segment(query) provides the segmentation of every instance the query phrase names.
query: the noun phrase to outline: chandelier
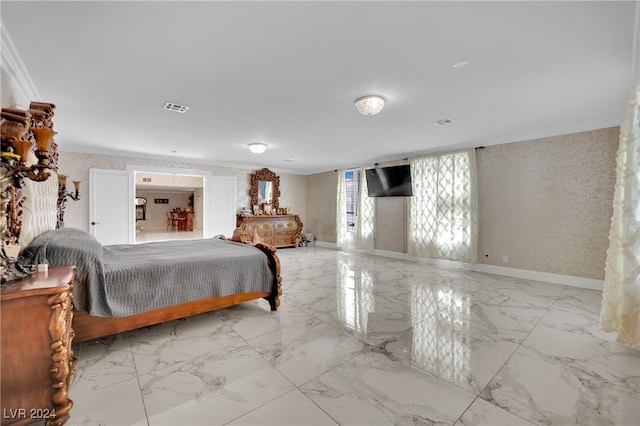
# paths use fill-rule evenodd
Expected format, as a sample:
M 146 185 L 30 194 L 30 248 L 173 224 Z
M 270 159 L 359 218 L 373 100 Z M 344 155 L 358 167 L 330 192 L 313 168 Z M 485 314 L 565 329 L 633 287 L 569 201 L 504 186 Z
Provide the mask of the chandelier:
M 367 95 L 359 98 L 355 100 L 355 105 L 357 109 L 362 115 L 369 116 L 377 114 L 382 111 L 385 101 L 383 97 L 375 95 Z

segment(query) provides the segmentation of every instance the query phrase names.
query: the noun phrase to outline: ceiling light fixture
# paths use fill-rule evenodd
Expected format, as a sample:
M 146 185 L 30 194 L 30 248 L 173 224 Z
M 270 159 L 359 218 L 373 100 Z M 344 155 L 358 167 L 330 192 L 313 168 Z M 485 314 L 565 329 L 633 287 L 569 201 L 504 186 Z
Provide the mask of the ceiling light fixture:
M 432 123 L 435 125 L 440 127 L 452 124 L 456 123 L 455 122 L 455 120 L 448 118 L 447 119 L 443 119 L 434 121 Z
M 258 154 L 265 152 L 267 148 L 267 145 L 263 143 L 252 143 L 248 145 L 251 152 Z
M 375 95 L 367 95 L 359 98 L 355 100 L 355 105 L 357 109 L 362 115 L 369 116 L 377 114 L 382 111 L 385 103 L 385 99 L 383 97 Z
M 470 63 L 470 60 L 466 59 L 463 59 L 453 64 L 452 63 L 452 67 L 455 69 L 458 69 Z
M 189 106 L 179 104 L 171 102 L 166 102 L 163 108 L 166 110 L 174 112 L 183 113 L 183 114 L 187 112 L 189 110 Z

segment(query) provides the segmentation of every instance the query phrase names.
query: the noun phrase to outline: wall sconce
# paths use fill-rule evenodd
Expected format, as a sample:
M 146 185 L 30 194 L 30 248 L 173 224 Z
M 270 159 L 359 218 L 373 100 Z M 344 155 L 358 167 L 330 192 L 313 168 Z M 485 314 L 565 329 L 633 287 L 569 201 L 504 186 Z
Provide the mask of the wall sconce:
M 60 174 L 58 177 L 58 202 L 57 200 L 58 213 L 57 228 L 64 228 L 64 216 L 66 208 L 67 197 L 74 201 L 79 201 L 80 199 L 79 191 L 80 185 L 80 181 L 77 180 L 72 182 L 76 191 L 72 192 L 67 192 L 66 189 L 67 176 Z
M 15 137 L 3 138 L 3 149 L 7 148 L 8 150 L 2 152 L 2 158 L 1 167 L 7 171 L 3 175 L 8 181 L 11 177 L 15 180 L 25 178 L 35 181 L 44 181 L 51 175 L 48 171 L 48 155 L 51 138 L 55 132 L 52 132 L 45 141 L 41 140 L 37 142 L 36 156 L 38 157 L 38 163 L 29 166 L 27 162 L 29 152 L 31 152 L 33 145 L 32 141 L 17 139 Z
M 56 132 L 50 128 L 34 127 L 31 112 L 3 108 L 0 121 L 1 135 L 0 178 L 0 241 L 0 284 L 28 276 L 35 273 L 35 268 L 22 267 L 17 262 L 20 249 L 18 241 L 22 224 L 22 207 L 23 195 L 21 191 L 25 178 L 35 181 L 44 181 L 50 176 L 49 167 L 49 153 L 52 139 Z M 36 164 L 29 165 L 28 158 L 34 146 L 33 138 L 36 144 L 35 154 L 38 159 Z
M 35 181 L 45 181 L 50 175 L 48 168 L 48 145 L 41 145 L 38 155 L 40 161 L 36 164 L 29 166 L 25 160 L 33 145 L 31 141 L 11 139 L 7 141 L 13 145 L 13 152 L 9 151 L 2 152 L 0 162 L 0 212 L 6 213 L 0 219 L 0 234 L 1 238 L 0 257 L 4 265 L 0 267 L 0 283 L 3 284 L 9 281 L 26 277 L 33 274 L 36 270 L 25 269 L 17 263 L 20 247 L 17 243 L 21 225 L 22 195 L 20 191 L 24 184 L 25 178 Z M 3 148 L 4 150 L 6 138 L 3 138 Z M 10 150 L 8 142 L 5 147 Z

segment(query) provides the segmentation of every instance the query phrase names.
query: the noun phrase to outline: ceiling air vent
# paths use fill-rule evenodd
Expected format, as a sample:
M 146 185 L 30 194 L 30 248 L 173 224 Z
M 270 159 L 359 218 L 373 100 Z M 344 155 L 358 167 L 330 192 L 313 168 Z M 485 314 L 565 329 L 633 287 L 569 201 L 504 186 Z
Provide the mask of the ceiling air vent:
M 440 127 L 455 123 L 456 122 L 452 119 L 440 119 L 442 120 L 433 121 L 433 124 Z
M 184 105 L 177 104 L 172 102 L 166 102 L 163 109 L 167 110 L 180 113 L 186 113 L 189 108 L 188 106 Z

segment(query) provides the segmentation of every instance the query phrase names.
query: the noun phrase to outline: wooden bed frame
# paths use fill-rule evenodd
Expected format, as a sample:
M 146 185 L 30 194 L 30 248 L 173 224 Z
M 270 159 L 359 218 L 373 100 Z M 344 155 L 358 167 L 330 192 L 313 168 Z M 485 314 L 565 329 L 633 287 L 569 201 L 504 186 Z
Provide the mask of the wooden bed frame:
M 282 293 L 280 271 L 280 262 L 274 247 L 261 243 L 254 245 L 267 255 L 269 267 L 274 274 L 275 279 L 273 292 L 267 293 L 245 293 L 199 300 L 188 302 L 129 316 L 116 318 L 91 316 L 85 311 L 74 311 L 73 317 L 72 328 L 75 334 L 73 342 L 79 342 L 165 322 L 235 305 L 244 302 L 261 298 L 267 299 L 273 312 L 278 309 L 280 302 L 279 297 Z

